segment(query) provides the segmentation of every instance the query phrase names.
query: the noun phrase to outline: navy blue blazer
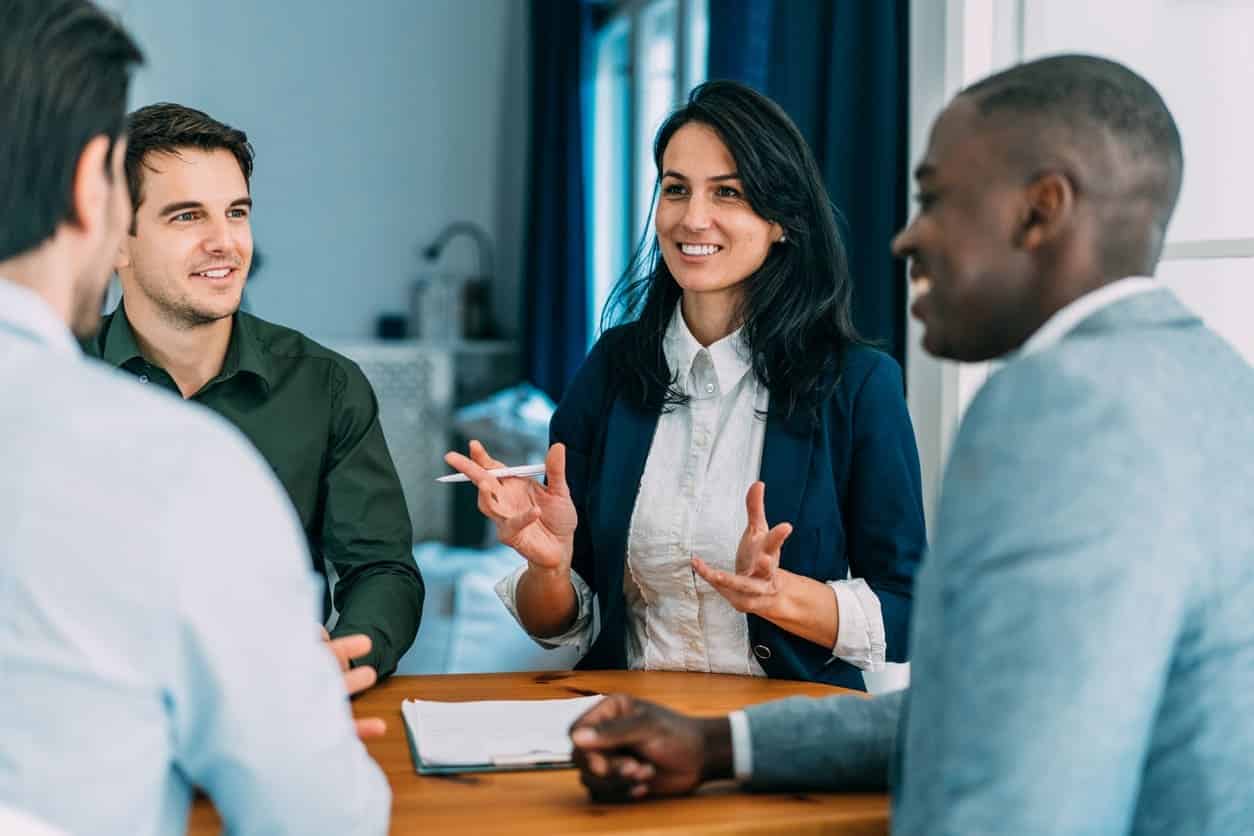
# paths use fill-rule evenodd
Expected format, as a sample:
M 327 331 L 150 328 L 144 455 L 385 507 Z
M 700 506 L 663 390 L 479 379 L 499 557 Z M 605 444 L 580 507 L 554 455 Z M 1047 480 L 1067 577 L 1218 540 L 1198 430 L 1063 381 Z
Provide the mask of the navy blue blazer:
M 795 529 L 781 551 L 782 568 L 822 581 L 845 579 L 847 571 L 866 580 L 881 602 L 889 661 L 906 661 L 914 576 L 926 544 L 918 454 L 904 396 L 901 369 L 889 355 L 864 347 L 851 347 L 846 354 L 839 380 L 816 425 L 771 415 L 767 418 L 760 476 L 765 483 L 765 509 L 769 525 L 790 521 Z M 618 395 L 609 371 L 607 339 L 604 335 L 591 351 L 562 398 L 550 425 L 550 441 L 567 445 L 567 479 L 579 517 L 572 566 L 594 591 L 600 605 L 601 633 L 577 667 L 593 669 L 626 668 L 626 620 L 623 579 L 629 523 L 659 416 L 637 408 Z M 817 681 L 865 690 L 861 670 L 831 655 L 831 649 L 811 642 L 754 615 L 747 616 L 751 646 L 768 676 Z

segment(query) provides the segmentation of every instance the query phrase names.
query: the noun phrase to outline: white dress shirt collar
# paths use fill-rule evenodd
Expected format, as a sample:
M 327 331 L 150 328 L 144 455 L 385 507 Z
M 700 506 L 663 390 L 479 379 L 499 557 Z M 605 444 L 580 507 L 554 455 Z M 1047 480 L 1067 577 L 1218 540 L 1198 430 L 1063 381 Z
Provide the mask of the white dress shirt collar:
M 80 349 L 65 322 L 58 317 L 49 304 L 39 295 L 28 288 L 13 281 L 0 277 L 0 326 L 30 340 L 44 344 L 60 352 L 70 354 L 81 354 Z
M 1026 356 L 1050 347 L 1059 341 L 1082 321 L 1098 311 L 1122 299 L 1162 287 L 1160 283 L 1149 277 L 1127 277 L 1107 284 L 1076 299 L 1053 314 L 1023 345 L 1018 356 Z
M 664 356 L 669 366 L 678 374 L 680 384 L 688 394 L 694 397 L 705 397 L 712 393 L 692 390 L 690 373 L 699 356 L 705 351 L 717 379 L 718 391 L 729 392 L 751 368 L 748 348 L 743 338 L 741 327 L 707 347 L 701 345 L 691 332 L 682 314 L 682 304 L 677 302 L 663 342 Z

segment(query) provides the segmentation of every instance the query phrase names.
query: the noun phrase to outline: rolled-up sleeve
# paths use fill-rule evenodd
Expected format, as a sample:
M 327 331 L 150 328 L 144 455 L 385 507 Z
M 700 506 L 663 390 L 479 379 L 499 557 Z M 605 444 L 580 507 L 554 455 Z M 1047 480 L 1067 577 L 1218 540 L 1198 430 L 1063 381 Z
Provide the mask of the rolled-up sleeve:
M 546 649 L 571 646 L 575 647 L 581 656 L 587 651 L 599 633 L 598 605 L 591 589 L 576 571 L 571 571 L 571 582 L 577 598 L 577 615 L 570 628 L 559 635 L 541 638 L 528 633 L 539 646 Z M 529 568 L 525 564 L 496 583 L 495 591 L 505 607 L 524 630 L 526 630 L 519 615 L 517 604 L 517 587 L 522 574 Z
M 886 642 L 884 624 L 879 598 L 862 577 L 853 579 L 827 582 L 836 597 L 839 615 L 839 631 L 832 655 L 860 669 L 868 671 L 878 671 L 884 668 L 886 660 Z

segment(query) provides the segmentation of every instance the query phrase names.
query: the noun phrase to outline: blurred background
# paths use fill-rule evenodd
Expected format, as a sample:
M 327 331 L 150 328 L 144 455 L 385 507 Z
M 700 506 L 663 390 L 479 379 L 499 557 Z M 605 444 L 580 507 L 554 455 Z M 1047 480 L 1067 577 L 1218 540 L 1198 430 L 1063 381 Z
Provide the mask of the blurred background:
M 596 335 L 605 297 L 649 225 L 654 192 L 652 137 L 664 116 L 706 78 L 735 78 L 753 84 L 788 109 L 814 149 L 844 228 L 854 270 L 856 324 L 902 362 L 922 461 L 929 516 L 953 430 L 990 368 L 938 362 L 924 355 L 907 317 L 904 269 L 888 257 L 888 241 L 909 214 L 909 167 L 922 153 L 930 122 L 949 98 L 969 82 L 1021 60 L 1062 51 L 1094 52 L 1126 62 L 1157 85 L 1181 124 L 1186 156 L 1184 187 L 1159 275 L 1224 336 L 1254 360 L 1254 213 L 1246 207 L 1254 179 L 1245 148 L 1254 127 L 1254 4 L 1243 0 L 784 0 L 307 0 L 299 5 L 231 0 L 204 3 L 105 0 L 138 38 L 149 59 L 133 86 L 133 107 L 166 100 L 198 108 L 247 132 L 256 150 L 254 235 L 261 258 L 245 294 L 251 313 L 298 329 L 358 360 L 377 389 L 384 428 L 404 481 L 429 594 L 423 627 L 402 673 L 562 667 L 570 658 L 539 650 L 515 627 L 491 590 L 518 558 L 489 546 L 468 490 L 435 485 L 443 452 L 472 431 L 511 464 L 539 460 L 549 413 Z M 904 671 L 893 671 L 878 687 L 902 682 Z

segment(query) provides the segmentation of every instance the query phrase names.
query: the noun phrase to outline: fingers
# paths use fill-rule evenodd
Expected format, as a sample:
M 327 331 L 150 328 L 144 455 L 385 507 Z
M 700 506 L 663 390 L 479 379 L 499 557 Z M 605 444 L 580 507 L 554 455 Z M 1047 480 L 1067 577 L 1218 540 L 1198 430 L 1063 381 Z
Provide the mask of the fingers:
M 545 460 L 547 485 L 550 491 L 568 497 L 569 491 L 565 474 L 565 444 L 557 443 L 550 447 Z
M 322 641 L 326 642 L 330 642 L 330 636 L 325 626 L 323 625 L 319 625 L 320 635 Z
M 647 711 L 653 706 L 646 702 L 636 700 L 626 695 L 616 694 L 604 699 L 574 722 L 571 731 L 571 739 L 575 746 L 587 750 L 601 750 L 628 747 L 646 740 L 652 732 L 652 725 L 648 722 Z
M 580 766 L 591 774 L 603 778 L 615 778 L 633 781 L 648 781 L 657 773 L 654 766 L 630 754 L 616 752 L 610 753 L 589 750 L 584 753 Z
M 653 724 L 641 713 L 633 713 L 626 716 L 609 718 L 593 725 L 579 727 L 571 733 L 572 743 L 587 750 L 628 749 L 642 744 L 655 734 Z
M 504 463 L 494 459 L 487 453 L 486 449 L 482 443 L 477 440 L 471 440 L 469 443 L 469 451 L 471 459 L 482 468 L 487 469 L 493 469 L 505 467 Z
M 611 776 L 603 778 L 593 775 L 585 770 L 581 770 L 580 775 L 581 781 L 587 789 L 593 801 L 600 803 L 623 803 L 638 800 L 646 796 L 648 792 L 647 784 L 634 782 Z
M 521 533 L 526 527 L 536 522 L 540 517 L 540 511 L 538 507 L 533 506 L 526 511 L 519 515 L 504 520 L 498 523 L 498 538 L 503 544 L 513 546 Z
M 364 740 L 381 737 L 386 733 L 387 726 L 385 721 L 381 718 L 375 717 L 363 718 L 354 720 L 357 735 L 360 739 Z
M 477 504 L 478 510 L 488 519 L 498 524 L 505 521 L 506 516 L 502 511 L 499 494 L 496 487 L 490 487 L 485 483 L 478 488 Z
M 784 543 L 792 533 L 793 529 L 792 524 L 784 522 L 777 525 L 768 532 L 763 546 L 763 550 L 766 554 L 774 556 L 777 564 L 779 553 Z
M 372 666 L 359 666 L 344 673 L 343 678 L 346 690 L 349 695 L 357 694 L 373 686 L 377 680 L 377 673 Z
M 761 531 L 767 528 L 764 499 L 765 485 L 763 481 L 755 481 L 750 487 L 746 495 L 747 524 L 750 529 L 756 531 Z
M 576 749 L 574 751 L 574 761 L 580 772 L 581 780 L 594 800 L 602 802 L 623 802 L 641 798 L 648 793 L 648 785 L 657 775 L 656 767 L 631 755 L 619 752 L 605 753 Z
M 328 641 L 328 646 L 337 659 L 342 671 L 347 671 L 351 661 L 366 655 L 370 652 L 372 645 L 371 639 L 363 634 L 353 634 L 332 639 Z
M 488 473 L 485 468 L 466 456 L 451 450 L 444 457 L 445 462 L 451 467 L 464 475 L 482 492 L 486 487 L 490 492 L 499 489 L 499 482 L 495 477 Z
M 757 577 L 734 574 L 712 568 L 699 558 L 693 557 L 692 562 L 694 570 L 708 583 L 726 597 L 743 597 L 748 598 L 770 596 L 776 593 L 774 581 Z
M 612 694 L 603 699 L 585 712 L 572 723 L 571 729 L 573 741 L 575 731 L 581 728 L 594 726 L 606 720 L 624 716 L 632 712 L 634 705 L 634 698 L 624 694 Z

